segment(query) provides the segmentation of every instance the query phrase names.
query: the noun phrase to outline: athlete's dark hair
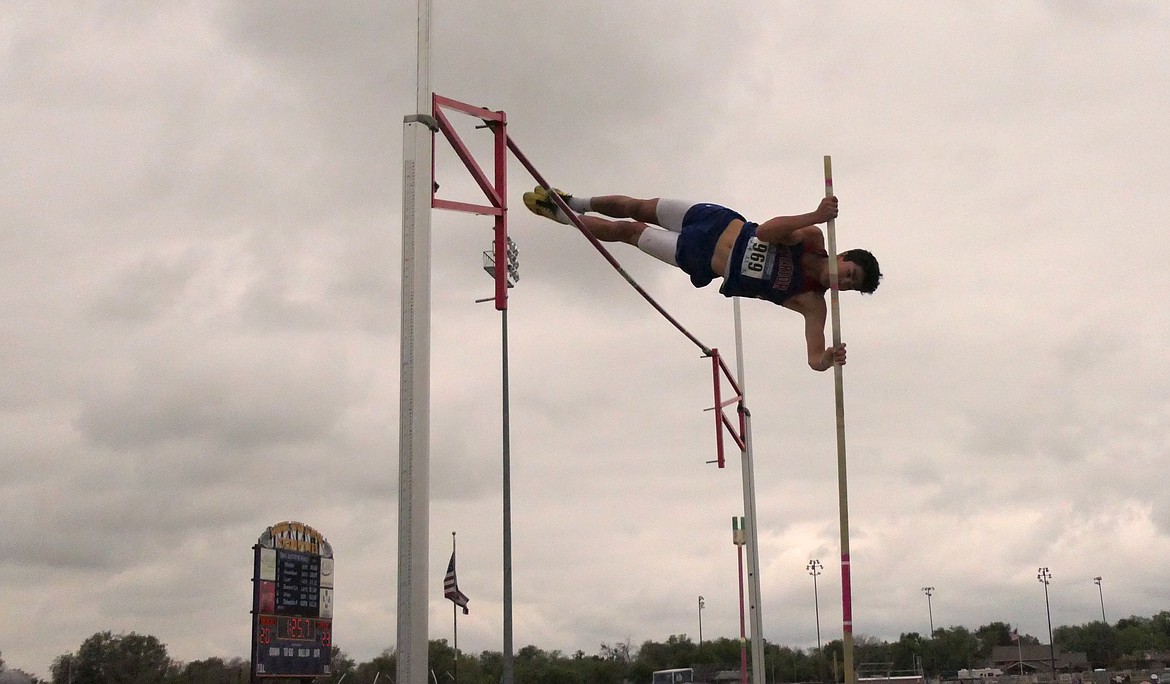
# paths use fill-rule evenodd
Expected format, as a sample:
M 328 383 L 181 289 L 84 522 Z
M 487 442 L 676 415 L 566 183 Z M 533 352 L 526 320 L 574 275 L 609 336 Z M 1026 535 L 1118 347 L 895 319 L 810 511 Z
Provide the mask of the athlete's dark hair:
M 873 293 L 878 286 L 882 276 L 877 260 L 869 251 L 862 249 L 854 249 L 841 253 L 842 258 L 858 265 L 863 269 L 865 276 L 864 280 L 857 289 L 864 293 Z

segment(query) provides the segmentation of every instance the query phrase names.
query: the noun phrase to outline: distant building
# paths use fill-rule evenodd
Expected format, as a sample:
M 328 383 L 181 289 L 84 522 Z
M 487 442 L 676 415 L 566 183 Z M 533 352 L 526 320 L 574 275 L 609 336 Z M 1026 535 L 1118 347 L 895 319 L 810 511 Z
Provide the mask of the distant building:
M 0 672 L 0 684 L 33 684 L 34 678 L 19 670 L 6 669 Z
M 991 667 L 1001 669 L 1006 675 L 1023 674 L 1050 673 L 1053 668 L 1053 654 L 1048 645 L 1002 646 L 993 647 L 991 655 Z M 1064 652 L 1058 647 L 1054 648 L 1055 671 L 1060 672 L 1078 672 L 1091 669 L 1085 653 Z
M 1149 669 L 1158 670 L 1170 668 L 1170 651 L 1144 651 L 1133 654 L 1133 659 L 1138 667 Z

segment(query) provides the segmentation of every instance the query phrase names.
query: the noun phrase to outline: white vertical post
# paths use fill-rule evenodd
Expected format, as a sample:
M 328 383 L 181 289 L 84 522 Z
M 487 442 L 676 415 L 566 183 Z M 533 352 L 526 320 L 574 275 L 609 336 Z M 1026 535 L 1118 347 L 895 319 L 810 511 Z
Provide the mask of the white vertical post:
M 513 623 L 513 586 L 511 488 L 510 443 L 510 405 L 509 374 L 508 309 L 504 307 L 501 311 L 502 333 L 502 432 L 503 444 L 502 448 L 503 562 L 503 654 L 501 684 L 514 684 Z
M 746 392 L 741 325 L 740 301 L 738 297 L 733 299 L 733 308 L 737 364 L 737 380 L 742 397 L 744 415 L 743 436 L 745 447 L 742 453 L 741 468 L 743 487 L 745 530 L 747 540 L 749 621 L 751 626 L 752 684 L 762 684 L 764 674 L 764 649 L 762 633 L 762 618 L 760 589 L 758 541 L 758 528 L 756 514 L 753 455 L 750 412 L 746 407 Z
M 416 114 L 404 122 L 400 383 L 397 627 L 397 681 L 401 684 L 426 684 L 428 668 L 429 438 L 431 204 L 432 190 L 432 131 L 418 116 L 431 117 L 432 99 L 429 80 L 431 1 L 419 0 Z

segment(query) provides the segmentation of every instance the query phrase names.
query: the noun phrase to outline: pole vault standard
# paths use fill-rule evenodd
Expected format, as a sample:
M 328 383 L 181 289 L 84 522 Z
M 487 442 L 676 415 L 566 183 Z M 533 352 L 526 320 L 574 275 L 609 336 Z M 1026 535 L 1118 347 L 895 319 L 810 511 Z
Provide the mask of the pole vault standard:
M 834 364 L 839 500 L 841 555 L 843 641 L 845 676 L 845 684 L 856 684 L 851 597 L 851 577 L 849 539 L 845 428 L 843 386 L 843 370 L 840 364 Z M 834 347 L 841 345 L 838 276 L 835 234 L 835 220 L 830 218 L 827 224 L 831 302 L 832 335 Z M 831 157 L 827 154 L 824 158 L 825 196 L 833 196 Z
M 503 577 L 503 633 L 502 684 L 512 684 L 514 675 L 511 506 L 507 290 L 515 274 L 514 255 L 509 248 L 511 241 L 507 234 L 507 150 L 506 115 L 439 96 L 432 95 L 432 133 L 441 131 L 487 199 L 487 205 L 452 201 L 435 197 L 432 185 L 431 206 L 435 208 L 494 216 L 494 238 L 491 258 L 495 282 L 494 307 L 501 312 L 502 388 L 502 413 Z M 493 134 L 494 175 L 490 179 L 480 166 L 447 116 L 446 109 L 479 118 Z
M 752 680 L 754 684 L 762 684 L 764 675 L 764 647 L 762 633 L 761 591 L 759 573 L 758 528 L 756 516 L 753 453 L 751 435 L 751 417 L 745 401 L 743 389 L 743 356 L 739 322 L 738 297 L 735 302 L 735 312 L 738 379 L 733 378 L 717 349 L 709 348 L 688 331 L 650 296 L 621 266 L 595 237 L 589 233 L 581 220 L 509 138 L 508 143 L 509 148 L 530 174 L 578 229 L 622 276 L 637 291 L 676 328 L 702 350 L 705 356 L 712 357 L 715 401 L 713 409 L 716 414 L 717 456 L 716 462 L 720 468 L 724 468 L 723 431 L 725 427 L 742 452 L 741 467 L 745 513 L 745 529 L 748 545 L 748 586 L 752 649 Z M 737 431 L 731 420 L 723 413 L 723 409 L 733 403 L 737 404 L 739 422 Z M 735 392 L 735 396 L 724 402 L 721 396 L 721 373 Z
M 626 280 L 662 315 L 712 359 L 713 365 L 717 442 L 717 464 L 721 469 L 725 464 L 722 435 L 725 426 L 741 450 L 741 468 L 745 513 L 745 530 L 748 541 L 748 586 L 752 647 L 752 684 L 762 684 L 764 675 L 764 652 L 759 570 L 758 529 L 756 515 L 753 454 L 751 434 L 751 417 L 744 398 L 743 383 L 744 372 L 738 297 L 734 303 L 738 374 L 738 381 L 734 379 L 721 358 L 717 349 L 708 348 L 659 305 L 645 290 L 641 288 L 588 230 L 576 214 L 509 139 L 509 148 L 549 196 L 578 229 Z M 723 413 L 723 408 L 732 403 L 737 403 L 739 418 L 738 434 L 731 422 Z M 720 370 L 737 395 L 725 403 L 721 401 L 721 387 Z
M 679 331 L 713 361 L 718 467 L 724 467 L 723 431 L 725 427 L 744 455 L 745 525 L 748 541 L 749 583 L 753 653 L 753 682 L 761 683 L 764 672 L 757 533 L 755 524 L 754 479 L 751 467 L 750 415 L 741 389 L 717 351 L 702 343 L 646 292 L 587 230 L 577 215 L 550 186 L 506 133 L 506 115 L 432 94 L 426 86 L 431 114 L 420 104 L 418 113 L 405 117 L 402 321 L 402 348 L 399 510 L 398 682 L 425 684 L 427 656 L 427 544 L 429 469 L 429 337 L 430 207 L 496 216 L 496 308 L 506 313 L 506 213 L 506 152 L 510 151 L 621 276 Z M 433 166 L 433 133 L 442 132 L 486 196 L 491 206 L 445 200 L 434 197 Z M 452 109 L 481 119 L 495 134 L 495 183 L 487 177 L 451 125 L 443 109 Z M 510 672 L 511 630 L 510 533 L 505 534 L 505 682 Z M 420 0 L 420 103 L 424 91 L 424 44 L 429 45 L 429 7 L 424 11 L 425 0 Z M 732 404 L 738 405 L 738 430 L 722 409 Z M 734 391 L 734 396 L 724 402 L 721 395 L 721 373 Z
M 741 472 L 745 513 L 745 529 L 748 539 L 748 555 L 749 567 L 748 580 L 752 642 L 752 679 L 755 684 L 763 683 L 764 661 L 762 630 L 762 613 L 760 603 L 760 590 L 757 512 L 755 494 L 753 442 L 751 436 L 751 416 L 745 401 L 741 398 L 740 407 L 743 442 L 741 453 Z M 738 386 L 741 395 L 746 394 L 746 387 L 742 338 L 740 297 L 735 297 L 733 303 Z
M 429 470 L 431 201 L 433 182 L 433 145 L 429 123 L 432 101 L 429 79 L 431 16 L 429 0 L 418 0 L 416 111 L 404 120 L 403 161 L 403 194 L 400 376 L 399 475 L 397 598 L 397 683 L 402 684 L 426 684 L 428 668 L 428 630 Z

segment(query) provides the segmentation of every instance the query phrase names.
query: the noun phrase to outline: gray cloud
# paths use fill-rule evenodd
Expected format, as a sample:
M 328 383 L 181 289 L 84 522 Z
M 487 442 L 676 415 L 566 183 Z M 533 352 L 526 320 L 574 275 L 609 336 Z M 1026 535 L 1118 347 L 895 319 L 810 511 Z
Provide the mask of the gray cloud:
M 1168 594 L 1153 562 L 1170 551 L 1170 511 L 1155 484 L 1167 458 L 1165 207 L 1169 88 L 1159 81 L 1167 10 L 1158 2 L 965 5 L 907 1 L 868 6 L 646 2 L 579 5 L 436 3 L 431 87 L 440 94 L 508 113 L 510 135 L 553 183 L 579 194 L 663 195 L 729 203 L 755 220 L 810 210 L 823 192 L 821 155 L 833 154 L 841 246 L 871 246 L 887 277 L 874 297 L 843 296 L 855 629 L 883 639 L 926 629 L 920 586 L 935 585 L 935 624 L 976 626 L 1001 619 L 1037 636 L 1045 629 L 1035 567 L 1053 569 L 1053 621 L 1079 625 L 1097 614 L 1094 575 L 1105 575 L 1110 617 L 1165 610 Z M 338 555 L 337 645 L 362 660 L 394 645 L 396 548 L 402 117 L 414 110 L 415 11 L 411 3 L 251 4 L 69 8 L 16 3 L 0 33 L 0 127 L 0 290 L 0 604 L 11 610 L 0 638 L 8 664 L 45 675 L 52 659 L 101 629 L 155 633 L 178 659 L 244 656 L 250 546 L 268 524 L 303 519 L 327 534 Z M 517 643 L 587 653 L 600 644 L 694 633 L 693 597 L 706 596 L 705 633 L 738 633 L 735 556 L 727 521 L 743 507 L 738 455 L 715 469 L 710 362 L 646 305 L 576 232 L 529 216 L 518 196 L 533 183 L 514 162 L 509 165 L 510 234 L 520 243 L 522 276 L 509 308 Z M 432 218 L 431 635 L 445 637 L 447 607 L 436 590 L 452 530 L 459 531 L 460 585 L 474 600 L 459 640 L 469 650 L 500 649 L 500 323 L 480 261 L 492 238 L 489 219 L 436 211 Z M 822 632 L 835 636 L 838 499 L 831 380 L 804 367 L 800 319 L 757 302 L 744 302 L 744 347 L 755 442 L 766 638 L 799 647 L 815 643 L 807 559 L 822 559 Z M 623 244 L 612 253 L 686 328 L 733 359 L 730 304 Z M 440 141 L 436 164 L 442 196 L 473 202 L 479 191 Z M 478 153 L 488 149 L 475 120 L 458 122 Z

